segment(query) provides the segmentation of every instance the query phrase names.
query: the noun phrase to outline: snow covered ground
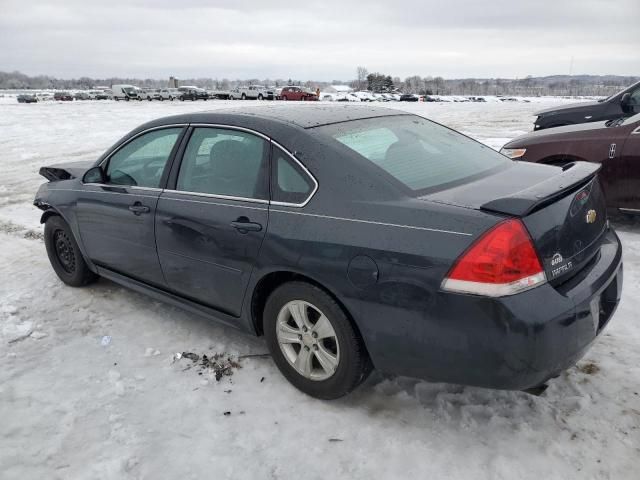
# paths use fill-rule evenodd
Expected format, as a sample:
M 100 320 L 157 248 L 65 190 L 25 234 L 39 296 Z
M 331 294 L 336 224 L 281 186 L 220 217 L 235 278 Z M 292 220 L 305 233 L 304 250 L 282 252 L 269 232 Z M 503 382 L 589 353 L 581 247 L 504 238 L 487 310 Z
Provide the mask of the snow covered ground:
M 542 396 L 432 383 L 404 378 L 385 378 L 377 374 L 351 396 L 334 402 L 316 401 L 298 392 L 283 379 L 267 356 L 240 357 L 239 366 L 219 381 L 186 358 L 172 361 L 176 352 L 239 357 L 267 352 L 262 340 L 249 337 L 104 281 L 83 289 L 66 288 L 50 269 L 41 238 L 38 211 L 30 205 L 37 186 L 44 181 L 36 172 L 42 164 L 94 158 L 126 132 L 140 123 L 163 115 L 228 106 L 229 102 L 164 103 L 82 102 L 24 105 L 0 98 L 0 479 L 159 479 L 414 478 L 461 479 L 571 478 L 638 479 L 640 462 L 640 225 L 629 221 L 618 226 L 625 248 L 625 282 L 623 300 L 609 327 L 581 362 L 555 380 Z M 531 103 L 454 103 L 382 104 L 419 113 L 460 130 L 498 149 L 507 140 L 531 129 L 534 111 L 559 102 L 545 98 Z

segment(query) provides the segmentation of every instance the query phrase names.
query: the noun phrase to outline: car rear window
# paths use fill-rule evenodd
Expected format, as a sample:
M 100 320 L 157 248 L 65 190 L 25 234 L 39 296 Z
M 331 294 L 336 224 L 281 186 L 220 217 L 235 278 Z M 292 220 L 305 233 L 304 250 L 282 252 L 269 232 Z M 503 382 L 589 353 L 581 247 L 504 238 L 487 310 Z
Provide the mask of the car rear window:
M 450 129 L 420 117 L 409 115 L 400 115 L 358 120 L 317 127 L 322 132 L 329 135 L 338 142 L 375 165 L 411 191 L 421 194 L 447 187 L 487 175 L 498 169 L 511 165 L 512 161 L 490 148 Z

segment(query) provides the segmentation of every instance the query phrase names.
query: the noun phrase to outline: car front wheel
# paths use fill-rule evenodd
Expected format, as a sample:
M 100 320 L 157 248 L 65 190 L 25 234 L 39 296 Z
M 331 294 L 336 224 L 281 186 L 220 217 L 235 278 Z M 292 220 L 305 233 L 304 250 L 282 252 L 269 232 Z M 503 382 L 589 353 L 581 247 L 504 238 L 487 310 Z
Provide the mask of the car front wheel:
M 367 377 L 371 370 L 370 361 L 362 340 L 344 311 L 331 296 L 318 287 L 304 282 L 290 282 L 279 287 L 272 293 L 267 301 L 264 312 L 264 330 L 267 344 L 276 364 L 284 376 L 298 389 L 311 396 L 322 399 L 334 399 L 344 396 L 354 389 Z
M 60 279 L 66 284 L 75 287 L 84 286 L 97 280 L 98 276 L 89 269 L 85 261 L 71 230 L 66 222 L 59 216 L 55 215 L 48 218 L 45 224 L 44 235 L 45 245 L 48 257 L 53 268 Z

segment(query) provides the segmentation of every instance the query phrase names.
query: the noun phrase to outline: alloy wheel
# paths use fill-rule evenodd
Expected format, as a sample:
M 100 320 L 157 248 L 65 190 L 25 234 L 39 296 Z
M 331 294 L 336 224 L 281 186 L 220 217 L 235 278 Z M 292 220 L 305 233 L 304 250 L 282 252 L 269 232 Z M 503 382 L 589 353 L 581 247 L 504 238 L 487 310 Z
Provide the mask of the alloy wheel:
M 279 346 L 284 356 L 292 367 L 303 377 L 315 381 L 322 381 L 328 379 L 335 373 L 340 361 L 340 352 L 336 333 L 330 321 L 317 307 L 310 303 L 302 300 L 293 300 L 284 305 L 279 312 L 277 320 L 277 338 Z

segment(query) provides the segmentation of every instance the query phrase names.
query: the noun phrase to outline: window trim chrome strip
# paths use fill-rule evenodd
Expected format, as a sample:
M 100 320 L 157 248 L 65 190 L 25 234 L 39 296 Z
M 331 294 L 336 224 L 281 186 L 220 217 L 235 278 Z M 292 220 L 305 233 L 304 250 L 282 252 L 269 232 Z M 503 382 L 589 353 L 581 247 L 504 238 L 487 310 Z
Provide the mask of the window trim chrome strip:
M 157 126 L 146 129 L 138 133 L 120 145 L 96 166 L 102 167 L 114 155 L 128 144 L 140 136 L 149 132 L 162 129 L 175 128 L 193 127 L 216 128 L 241 131 L 255 135 L 265 140 L 278 148 L 291 158 L 303 171 L 315 186 L 304 202 L 298 203 L 284 202 L 222 195 L 183 191 L 150 187 L 144 187 L 96 183 L 92 182 L 87 183 L 81 182 L 84 185 L 107 187 L 135 188 L 135 189 L 152 191 L 178 193 L 228 200 L 233 200 L 299 208 L 306 206 L 311 200 L 319 188 L 319 184 L 316 178 L 300 160 L 292 153 L 282 145 L 263 133 L 244 127 L 214 123 L 181 123 L 177 124 L 170 124 Z
M 152 187 L 133 186 L 129 185 L 107 184 L 91 182 L 83 183 L 84 186 L 92 186 L 112 188 L 124 188 L 138 190 L 158 192 L 162 192 L 163 190 L 162 188 Z
M 169 193 L 189 195 L 210 198 L 226 200 L 242 201 L 255 203 L 266 204 L 270 204 L 269 200 L 252 198 L 231 196 L 215 194 L 211 194 L 199 192 L 195 192 L 179 190 L 168 189 L 164 189 L 162 193 Z
M 102 167 L 104 163 L 109 161 L 112 156 L 127 145 L 140 136 L 149 132 L 162 129 L 174 128 L 178 127 L 182 128 L 190 126 L 188 123 L 183 123 L 181 124 L 170 124 L 151 127 L 142 131 L 138 133 L 121 144 L 112 152 L 108 156 L 95 166 L 100 166 Z M 141 188 L 148 188 L 146 187 L 138 187 Z

